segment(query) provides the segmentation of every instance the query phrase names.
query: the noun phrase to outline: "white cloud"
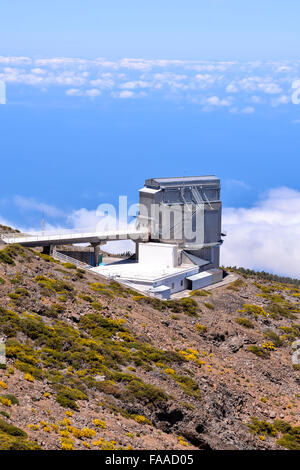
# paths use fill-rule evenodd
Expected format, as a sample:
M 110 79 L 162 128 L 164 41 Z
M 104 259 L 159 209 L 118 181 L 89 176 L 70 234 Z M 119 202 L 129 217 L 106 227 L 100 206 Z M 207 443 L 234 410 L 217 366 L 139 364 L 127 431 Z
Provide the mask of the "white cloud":
M 30 70 L 32 71 L 31 72 L 35 74 L 42 75 L 46 74 L 47 73 L 45 69 L 38 68 L 34 68 Z
M 75 88 L 71 88 L 71 89 L 66 90 L 66 95 L 71 96 L 80 96 L 81 94 L 81 90 Z
M 72 88 L 67 90 L 66 91 L 66 95 L 69 96 L 86 96 L 92 98 L 94 98 L 101 95 L 101 91 L 97 89 L 86 89 L 88 90 L 82 89 Z
M 287 104 L 291 101 L 290 97 L 286 95 L 281 95 L 278 97 L 274 98 L 271 100 L 271 104 L 273 107 L 277 107 L 278 105 Z
M 30 64 L 32 63 L 32 59 L 27 57 L 13 57 L 15 56 L 8 57 L 4 56 L 0 56 L 0 63 L 4 64 L 19 65 L 23 65 Z
M 125 99 L 134 97 L 134 92 L 127 90 L 125 90 L 117 93 L 113 93 L 113 97 L 118 98 L 120 98 Z
M 281 87 L 277 83 L 273 82 L 273 78 L 269 77 L 251 76 L 250 77 L 246 77 L 239 80 L 237 85 L 243 90 L 247 92 L 251 92 L 260 91 L 264 93 L 271 94 L 278 94 L 282 92 Z
M 109 89 L 113 88 L 115 84 L 111 74 L 109 73 L 105 73 L 107 74 L 102 74 L 101 77 L 98 78 L 90 81 L 90 83 L 91 85 L 101 89 Z
M 222 263 L 227 266 L 239 266 L 266 271 L 288 276 L 300 277 L 300 192 L 284 187 L 270 190 L 263 199 L 251 208 L 225 208 L 223 212 L 223 226 L 228 234 L 221 249 Z
M 261 103 L 262 102 L 262 98 L 260 96 L 254 95 L 252 96 L 251 97 L 251 102 L 257 104 Z
M 97 89 L 90 89 L 85 91 L 86 96 L 92 97 L 90 98 L 96 97 L 101 95 L 101 91 Z
M 213 97 L 206 98 L 205 102 L 207 105 L 214 106 L 222 106 L 220 107 L 227 106 L 231 106 L 232 103 L 230 99 L 222 99 L 217 96 L 211 96 Z
M 250 189 L 250 185 L 245 182 L 241 180 L 233 179 L 228 179 L 224 181 L 225 186 L 232 188 L 232 187 L 236 187 L 244 189 Z
M 140 80 L 135 81 L 125 82 L 120 84 L 120 88 L 127 89 L 146 88 L 150 87 L 151 86 L 148 82 Z
M 255 110 L 254 108 L 249 106 L 250 107 L 246 107 L 242 109 L 242 113 L 245 114 L 252 114 L 256 111 Z
M 233 83 L 232 83 L 228 85 L 227 84 L 226 91 L 228 93 L 234 93 L 238 92 L 238 90 L 237 86 Z
M 14 199 L 14 203 L 19 207 L 24 210 L 33 211 L 37 211 L 49 216 L 50 217 L 63 217 L 65 214 L 59 209 L 51 205 L 47 204 L 37 201 L 33 198 L 28 198 L 21 196 L 15 196 Z

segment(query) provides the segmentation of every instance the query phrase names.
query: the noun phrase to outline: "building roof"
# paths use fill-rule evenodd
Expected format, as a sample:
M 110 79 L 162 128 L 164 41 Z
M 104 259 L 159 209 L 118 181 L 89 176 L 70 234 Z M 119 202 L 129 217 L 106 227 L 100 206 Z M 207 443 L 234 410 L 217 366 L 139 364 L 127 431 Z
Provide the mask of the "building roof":
M 199 273 L 186 277 L 187 280 L 194 281 L 201 279 L 208 278 L 212 277 L 212 274 L 208 271 L 204 271 Z
M 205 176 L 187 176 L 179 177 L 153 178 L 145 180 L 145 186 L 157 188 L 157 187 L 174 186 L 190 185 L 213 184 L 219 184 L 221 180 L 214 175 L 209 175 Z

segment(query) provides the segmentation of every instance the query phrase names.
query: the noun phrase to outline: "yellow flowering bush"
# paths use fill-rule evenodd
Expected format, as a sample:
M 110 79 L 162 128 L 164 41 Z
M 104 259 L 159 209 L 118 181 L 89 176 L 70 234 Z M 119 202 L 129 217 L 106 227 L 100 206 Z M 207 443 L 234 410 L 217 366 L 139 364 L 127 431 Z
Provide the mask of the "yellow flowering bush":
M 182 437 L 184 436 L 178 436 L 178 441 L 180 445 L 185 446 L 189 446 L 190 444 Z
M 263 348 L 269 350 L 274 350 L 275 348 L 275 346 L 273 342 L 269 341 L 270 342 L 264 342 L 262 345 Z
M 61 449 L 64 450 L 75 450 L 74 445 L 74 441 L 71 439 L 62 439 L 61 442 Z
M 75 437 L 79 439 L 86 438 L 91 438 L 96 436 L 96 431 L 92 429 L 86 428 L 80 429 L 73 427 L 69 427 L 70 431 L 73 435 Z
M 102 450 L 117 450 L 116 445 L 116 441 L 108 441 L 100 437 L 98 441 L 93 441 L 93 445 L 98 447 Z
M 133 415 L 133 418 L 137 423 L 142 424 L 147 424 L 152 425 L 151 421 L 144 416 L 142 415 Z
M 198 359 L 199 353 L 197 350 L 191 348 L 187 348 L 189 349 L 179 351 L 180 354 L 184 356 L 184 358 L 188 361 L 195 361 Z
M 93 422 L 94 425 L 102 429 L 106 429 L 107 427 L 106 423 L 105 422 L 105 421 L 97 419 L 94 419 Z
M 34 382 L 34 377 L 29 373 L 27 373 L 24 375 L 24 379 L 30 382 Z
M 169 375 L 175 374 L 175 370 L 171 368 L 167 368 L 165 370 L 164 368 L 164 372 L 167 374 L 171 374 Z
M 28 428 L 33 430 L 36 431 L 40 428 L 40 425 L 38 424 L 28 424 L 27 426 Z
M 0 395 L 0 403 L 5 406 L 11 407 L 11 400 L 7 399 L 9 398 L 1 397 Z

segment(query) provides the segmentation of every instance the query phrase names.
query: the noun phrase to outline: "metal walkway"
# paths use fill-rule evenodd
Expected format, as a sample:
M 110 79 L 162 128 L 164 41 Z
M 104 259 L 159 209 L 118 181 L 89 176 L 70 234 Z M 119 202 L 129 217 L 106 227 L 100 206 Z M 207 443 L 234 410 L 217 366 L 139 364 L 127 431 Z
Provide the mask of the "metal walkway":
M 45 234 L 41 233 L 34 235 L 30 234 L 12 233 L 5 233 L 0 234 L 0 238 L 7 244 L 12 244 L 17 243 L 23 246 L 33 247 L 38 246 L 61 245 L 79 243 L 94 243 L 96 244 L 105 243 L 109 241 L 123 240 L 130 239 L 134 241 L 147 241 L 149 237 L 148 231 L 136 230 L 130 228 L 128 229 L 100 232 L 84 232 L 68 231 L 61 233 L 53 233 Z

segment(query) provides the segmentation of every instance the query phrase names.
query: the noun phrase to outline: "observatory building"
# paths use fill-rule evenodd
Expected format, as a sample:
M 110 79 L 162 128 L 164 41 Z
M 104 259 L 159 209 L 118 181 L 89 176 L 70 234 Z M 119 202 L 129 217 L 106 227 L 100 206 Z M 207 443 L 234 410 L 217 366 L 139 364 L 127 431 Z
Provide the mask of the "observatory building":
M 136 242 L 136 260 L 130 262 L 124 261 L 94 268 L 97 272 L 120 281 L 129 286 L 146 294 L 167 299 L 173 294 L 188 289 L 199 289 L 222 280 L 223 272 L 219 267 L 221 236 L 221 217 L 220 180 L 214 176 L 197 176 L 193 177 L 159 178 L 146 179 L 144 187 L 139 191 L 139 213 L 137 219 L 137 230 L 149 234 L 148 241 Z

